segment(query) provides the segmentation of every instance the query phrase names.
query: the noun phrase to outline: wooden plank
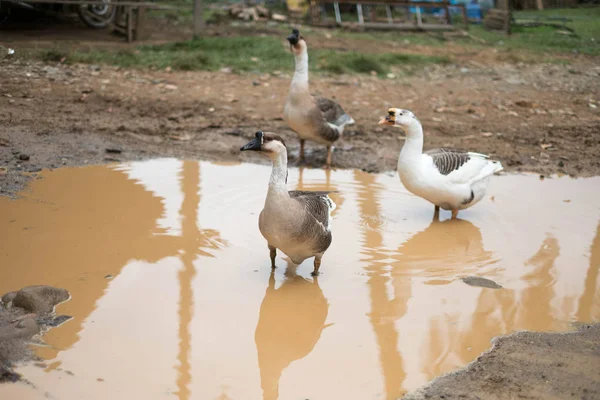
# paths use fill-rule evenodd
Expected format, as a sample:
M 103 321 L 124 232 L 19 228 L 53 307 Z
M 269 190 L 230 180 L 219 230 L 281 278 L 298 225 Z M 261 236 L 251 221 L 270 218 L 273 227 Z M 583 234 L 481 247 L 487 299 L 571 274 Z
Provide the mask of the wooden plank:
M 134 36 L 134 40 L 137 41 L 142 40 L 147 38 L 146 7 L 138 7 L 136 15 L 135 27 Z
M 463 21 L 464 29 L 466 31 L 469 29 L 468 24 L 468 17 L 466 8 L 463 3 L 462 5 L 461 3 L 461 13 Z
M 344 27 L 359 29 L 363 29 L 365 28 L 369 29 L 390 30 L 413 31 L 424 31 L 428 30 L 437 31 L 450 31 L 455 29 L 453 26 L 444 24 L 431 24 L 423 23 L 420 27 L 412 23 L 398 23 L 390 24 L 386 22 L 366 22 L 360 25 L 356 23 L 342 23 L 341 25 Z
M 451 21 L 451 17 L 449 9 L 449 2 L 448 0 L 444 0 L 444 7 L 445 13 L 446 23 L 450 25 L 452 23 Z
M 543 0 L 536 0 L 537 8 L 539 10 L 544 10 L 544 7 Z
M 198 38 L 201 34 L 204 29 L 203 8 L 203 0 L 194 0 L 193 11 L 193 22 L 194 20 L 193 34 L 194 38 Z
M 126 21 L 127 27 L 127 41 L 132 43 L 133 39 L 133 11 L 131 6 L 127 6 L 126 9 L 126 15 L 127 23 Z

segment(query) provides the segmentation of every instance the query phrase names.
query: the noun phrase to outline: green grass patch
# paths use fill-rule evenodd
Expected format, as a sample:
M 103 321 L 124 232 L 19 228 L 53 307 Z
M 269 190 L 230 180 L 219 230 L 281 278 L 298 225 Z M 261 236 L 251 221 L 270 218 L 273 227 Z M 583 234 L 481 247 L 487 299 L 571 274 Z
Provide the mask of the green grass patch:
M 243 36 L 245 37 L 208 37 L 195 40 L 158 45 L 143 45 L 131 50 L 110 51 L 106 50 L 78 51 L 67 53 L 59 49 L 45 50 L 38 55 L 44 61 L 55 62 L 65 58 L 67 63 L 109 64 L 124 67 L 134 67 L 163 69 L 167 67 L 177 70 L 217 70 L 227 66 L 235 72 L 252 72 L 293 71 L 293 56 L 279 38 L 269 37 Z M 450 61 L 446 57 L 390 53 L 372 54 L 318 49 L 310 52 L 311 70 L 335 74 L 352 73 L 370 73 L 374 71 L 380 74 L 388 72 L 392 66 L 405 65 L 421 65 L 433 63 L 446 63 Z
M 496 32 L 487 31 L 481 25 L 471 25 L 470 33 L 487 41 L 489 45 L 500 48 L 531 51 L 533 53 L 547 52 L 552 53 L 575 53 L 591 55 L 600 55 L 600 7 L 586 7 L 573 9 L 554 9 L 539 11 L 515 12 L 514 16 L 517 21 L 539 17 L 565 17 L 572 20 L 564 24 L 575 31 L 576 35 L 562 34 L 560 28 L 547 26 L 529 27 L 513 26 L 512 34 L 508 37 Z M 545 22 L 562 23 L 556 20 L 548 20 Z M 544 22 L 544 18 L 540 18 L 539 22 Z
M 430 64 L 445 64 L 451 62 L 447 57 L 392 53 L 372 54 L 367 55 L 355 52 L 334 52 L 320 50 L 316 52 L 317 63 L 316 70 L 324 71 L 336 74 L 347 73 L 370 73 L 374 71 L 379 75 L 389 72 L 391 67 L 396 66 L 410 66 Z

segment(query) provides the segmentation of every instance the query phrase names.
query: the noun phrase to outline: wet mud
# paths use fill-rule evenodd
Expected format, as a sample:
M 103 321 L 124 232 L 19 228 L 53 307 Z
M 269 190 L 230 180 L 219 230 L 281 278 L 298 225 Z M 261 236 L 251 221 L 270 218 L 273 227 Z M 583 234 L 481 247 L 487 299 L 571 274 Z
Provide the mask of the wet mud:
M 441 212 L 441 221 L 433 220 L 433 206 L 405 191 L 395 174 L 372 174 L 354 170 L 289 169 L 288 188 L 299 190 L 334 190 L 333 243 L 323 258 L 319 279 L 312 278 L 310 260 L 296 267 L 280 254 L 272 273 L 267 246 L 258 230 L 257 219 L 265 198 L 270 168 L 262 165 L 157 159 L 151 161 L 42 171 L 18 200 L 0 198 L 0 230 L 4 233 L 0 254 L 13 270 L 0 273 L 0 293 L 41 282 L 67 289 L 74 299 L 57 307 L 56 314 L 73 316 L 73 320 L 44 335 L 46 346 L 33 348 L 42 363 L 25 363 L 16 368 L 31 384 L 0 385 L 0 397 L 38 399 L 50 397 L 64 399 L 104 399 L 117 392 L 126 397 L 190 399 L 195 398 L 357 398 L 396 399 L 438 377 L 465 367 L 490 347 L 492 338 L 522 330 L 569 332 L 575 323 L 600 322 L 600 303 L 597 284 L 600 250 L 600 210 L 594 200 L 600 195 L 600 178 L 546 178 L 531 174 L 494 176 L 487 196 L 475 207 L 461 212 L 459 220 L 449 220 L 449 213 Z M 562 358 L 559 342 L 545 353 L 551 360 Z M 520 347 L 511 348 L 510 354 L 527 354 L 529 342 L 520 340 Z M 536 390 L 523 385 L 520 393 L 535 397 Z M 469 277 L 478 285 L 470 286 L 462 280 Z
M 33 354 L 28 345 L 32 343 L 43 343 L 40 338 L 41 334 L 68 321 L 71 317 L 63 315 L 57 317 L 54 311 L 57 305 L 68 300 L 70 296 L 66 290 L 48 286 L 29 286 L 17 291 L 7 293 L 2 296 L 0 302 L 0 383 L 20 381 L 21 376 L 12 370 L 15 363 L 33 359 Z

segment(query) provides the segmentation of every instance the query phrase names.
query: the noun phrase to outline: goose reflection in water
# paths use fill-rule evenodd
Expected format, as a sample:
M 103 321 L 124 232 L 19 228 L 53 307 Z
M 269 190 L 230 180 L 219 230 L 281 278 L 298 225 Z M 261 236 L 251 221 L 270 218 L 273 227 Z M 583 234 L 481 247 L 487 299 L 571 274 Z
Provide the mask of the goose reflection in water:
M 460 219 L 439 221 L 434 219 L 430 225 L 424 230 L 415 234 L 401 245 L 389 256 L 398 262 L 392 266 L 393 274 L 412 274 L 416 271 L 423 271 L 427 276 L 452 279 L 470 273 L 475 273 L 484 266 L 498 262 L 493 257 L 493 252 L 484 250 L 482 235 L 478 227 L 469 221 Z
M 260 310 L 259 318 L 255 333 L 255 341 L 257 349 L 263 395 L 263 400 L 273 400 L 278 398 L 279 392 L 279 381 L 283 371 L 294 361 L 304 358 L 311 352 L 320 338 L 323 329 L 330 325 L 325 325 L 328 312 L 328 303 L 320 287 L 316 276 L 311 280 L 307 280 L 288 268 L 285 279 L 279 288 L 275 288 L 275 275 L 271 273 L 268 286 Z

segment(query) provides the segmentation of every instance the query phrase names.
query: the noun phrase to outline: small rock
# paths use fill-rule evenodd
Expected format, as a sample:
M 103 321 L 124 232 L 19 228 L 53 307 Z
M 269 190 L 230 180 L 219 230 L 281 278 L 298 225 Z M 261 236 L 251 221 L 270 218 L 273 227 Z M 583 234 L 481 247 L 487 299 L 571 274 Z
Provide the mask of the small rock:
M 114 276 L 110 274 L 108 274 L 103 278 L 108 279 L 112 279 Z
M 171 84 L 166 84 L 164 87 L 165 89 L 170 90 L 176 90 L 179 88 L 175 85 Z
M 493 136 L 493 133 L 489 132 L 485 132 L 481 133 L 481 136 L 485 137 L 489 137 Z
M 56 317 L 55 317 L 49 321 L 45 322 L 44 325 L 47 325 L 53 327 L 57 327 L 74 318 L 71 316 L 65 315 L 61 315 Z
M 471 286 L 475 286 L 487 288 L 498 289 L 503 288 L 495 282 L 491 280 L 484 278 L 472 276 L 468 276 L 470 277 L 465 277 L 461 278 L 462 281 L 467 284 Z
M 18 291 L 13 301 L 13 305 L 37 314 L 44 313 L 49 313 L 53 311 L 54 306 L 69 299 L 70 296 L 68 292 L 64 289 L 55 288 L 50 286 L 29 286 Z
M 397 77 L 393 74 L 393 73 L 389 73 L 386 75 L 388 79 L 393 79 Z
M 29 155 L 24 153 L 20 153 L 18 158 L 22 161 L 26 161 L 30 160 L 30 156 Z
M 244 134 L 244 132 L 242 130 L 238 129 L 233 129 L 225 132 L 225 134 L 233 136 L 243 136 Z
M 233 70 L 229 67 L 224 67 L 219 70 L 219 71 L 223 73 L 231 73 L 232 71 Z
M 256 81 L 254 81 L 252 82 L 253 86 L 260 86 L 260 82 Z
M 105 151 L 107 153 L 119 154 L 122 153 L 122 150 L 117 148 L 106 148 Z
M 17 294 L 16 290 L 12 292 L 6 293 L 7 294 L 3 295 L 1 299 L 3 304 L 6 305 L 7 305 L 13 301 Z

